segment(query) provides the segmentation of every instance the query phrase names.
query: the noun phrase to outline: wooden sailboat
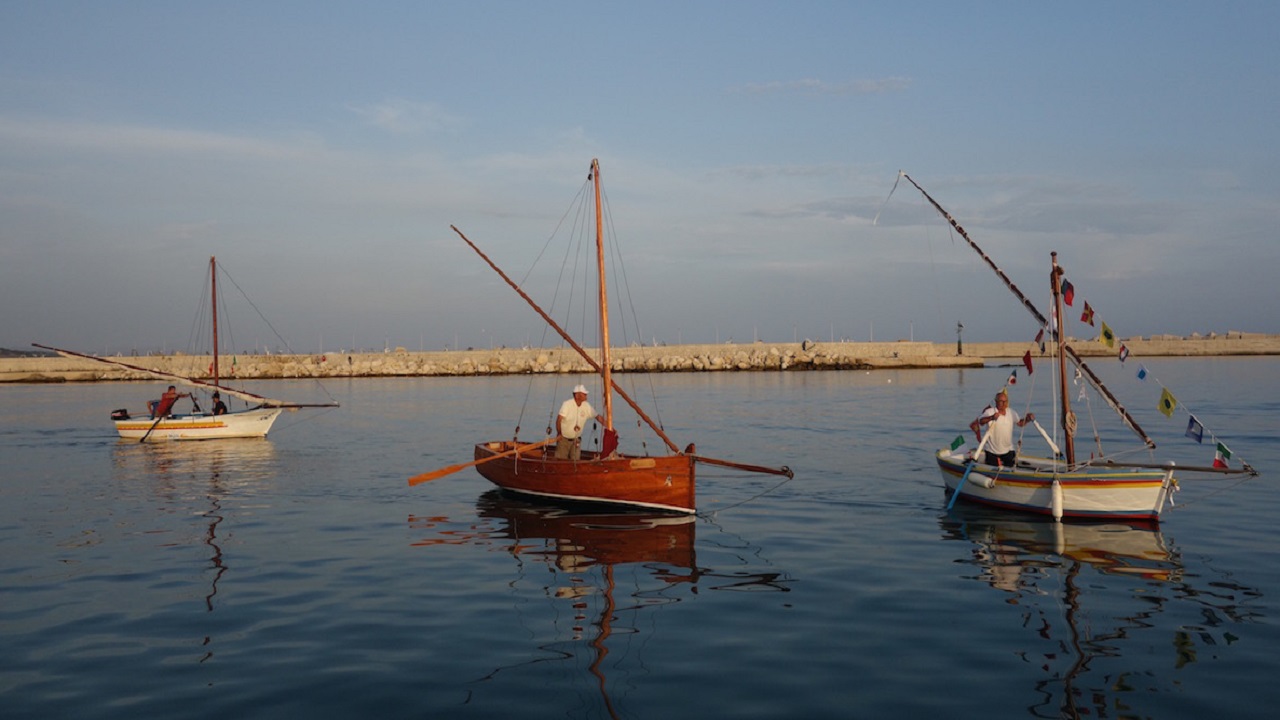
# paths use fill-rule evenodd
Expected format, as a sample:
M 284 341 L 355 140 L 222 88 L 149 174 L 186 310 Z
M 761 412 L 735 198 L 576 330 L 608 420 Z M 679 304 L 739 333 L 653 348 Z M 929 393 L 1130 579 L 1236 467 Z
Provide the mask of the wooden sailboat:
M 212 303 L 211 307 L 212 329 L 212 359 L 209 379 L 205 380 L 164 372 L 117 360 L 38 344 L 33 345 L 67 356 L 83 358 L 148 374 L 190 387 L 238 398 L 250 404 L 244 410 L 214 415 L 212 402 L 207 410 L 202 410 L 193 395 L 191 413 L 172 413 L 172 407 L 152 409 L 134 415 L 124 409 L 112 412 L 112 419 L 120 438 L 144 441 L 195 440 L 265 437 L 278 417 L 284 410 L 308 407 L 338 407 L 337 402 L 301 404 L 278 400 L 223 385 L 221 381 L 217 308 L 218 304 L 216 257 L 211 257 L 209 262 Z
M 742 464 L 697 455 L 693 443 L 681 450 L 614 380 L 610 351 L 599 161 L 593 159 L 590 172 L 594 195 L 596 265 L 600 343 L 599 358 L 592 356 L 456 227 L 451 228 L 533 308 L 601 377 L 604 421 L 603 440 L 598 451 L 583 450 L 581 459 L 556 459 L 553 449 L 554 437 L 534 442 L 522 442 L 518 439 L 483 442 L 474 446 L 474 462 L 410 478 L 411 486 L 472 465 L 482 476 L 505 491 L 556 502 L 601 504 L 677 513 L 696 512 L 695 463 L 700 462 L 755 472 L 792 476 L 790 468 L 773 468 Z M 613 399 L 615 394 L 623 399 L 671 451 L 665 455 L 633 455 L 617 452 Z
M 1173 462 L 1122 463 L 1109 456 L 1077 457 L 1074 440 L 1077 420 L 1070 403 L 1067 370 L 1069 361 L 1120 417 L 1124 424 L 1140 437 L 1148 451 L 1157 446 L 1125 408 L 1067 342 L 1061 322 L 1051 324 L 968 235 L 964 228 L 906 173 L 901 173 L 975 250 L 1036 319 L 1042 329 L 1048 329 L 1055 348 L 1057 381 L 1058 423 L 1063 441 L 1061 448 L 1041 429 L 1053 456 L 1037 457 L 1023 454 L 1020 447 L 1013 467 L 981 463 L 985 436 L 974 451 L 968 453 L 962 444 L 936 451 L 936 460 L 953 504 L 958 498 L 990 506 L 1063 518 L 1157 520 L 1178 486 Z M 1051 287 L 1055 318 L 1063 318 L 1063 269 L 1058 265 L 1056 252 L 1051 254 Z M 1179 471 L 1257 473 L 1246 465 L 1242 471 L 1203 467 L 1180 467 Z

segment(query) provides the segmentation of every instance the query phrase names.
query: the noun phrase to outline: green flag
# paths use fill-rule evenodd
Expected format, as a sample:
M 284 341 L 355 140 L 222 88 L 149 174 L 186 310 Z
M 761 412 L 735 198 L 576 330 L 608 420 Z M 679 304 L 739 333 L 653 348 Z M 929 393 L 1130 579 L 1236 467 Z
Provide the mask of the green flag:
M 950 446 L 950 450 L 954 451 L 965 444 L 964 436 L 958 435 L 952 442 Z

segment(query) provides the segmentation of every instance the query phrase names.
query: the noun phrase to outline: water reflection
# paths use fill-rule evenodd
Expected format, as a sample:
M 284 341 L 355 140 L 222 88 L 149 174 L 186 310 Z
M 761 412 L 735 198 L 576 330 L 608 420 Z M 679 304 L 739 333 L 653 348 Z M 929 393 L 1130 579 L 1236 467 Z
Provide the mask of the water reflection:
M 224 504 L 230 498 L 271 476 L 274 472 L 275 448 L 270 442 L 260 439 L 227 439 L 207 442 L 140 443 L 122 440 L 115 446 L 113 456 L 113 479 L 122 484 L 132 484 L 134 491 L 149 494 L 158 504 L 160 514 L 180 518 L 189 516 L 198 518 L 200 537 L 181 536 L 167 545 L 203 544 L 209 551 L 204 571 L 208 572 L 207 591 L 204 595 L 205 612 L 213 612 L 220 581 L 229 569 L 224 552 L 220 526 L 226 519 Z M 213 636 L 205 635 L 201 642 L 203 653 L 198 662 L 203 663 L 213 657 Z
M 654 671 L 649 660 L 640 656 L 648 640 L 642 636 L 656 632 L 652 621 L 643 618 L 658 609 L 696 600 L 699 590 L 755 590 L 789 592 L 790 579 L 782 572 L 722 571 L 697 564 L 696 537 L 699 520 L 696 516 L 623 512 L 577 511 L 524 501 L 492 489 L 477 500 L 478 523 L 458 523 L 446 517 L 410 516 L 410 526 L 426 534 L 413 544 L 422 547 L 472 544 L 491 545 L 509 554 L 517 565 L 517 580 L 512 585 L 533 583 L 533 590 L 553 604 L 551 640 L 539 640 L 534 658 L 517 664 L 497 667 L 475 682 L 490 680 L 517 667 L 550 661 L 574 664 L 575 670 L 589 676 L 604 713 L 615 718 L 625 715 L 616 706 L 618 687 L 629 692 Z M 743 543 L 740 558 L 759 562 L 759 549 Z M 547 633 L 535 628 L 534 637 L 545 638 Z M 621 645 L 622 655 L 609 655 Z
M 113 478 L 118 481 L 145 482 L 159 493 L 187 491 L 212 479 L 230 483 L 238 487 L 265 479 L 273 474 L 276 458 L 274 445 L 265 439 L 226 439 L 216 441 L 198 442 L 139 443 L 135 441 L 120 440 L 113 448 Z
M 1170 653 L 1169 664 L 1157 660 L 1155 667 L 1180 667 L 1197 661 L 1197 647 L 1230 644 L 1236 637 L 1223 626 L 1257 621 L 1248 604 L 1261 596 L 1258 591 L 1229 579 L 1209 580 L 1201 568 L 1189 573 L 1182 552 L 1171 546 L 1157 525 L 1059 523 L 1051 520 L 966 507 L 957 509 L 940 520 L 944 538 L 972 543 L 971 551 L 962 561 L 980 570 L 973 578 L 1004 594 L 1006 603 L 1022 608 L 1022 629 L 1033 632 L 1020 656 L 1042 678 L 1034 682 L 1034 692 L 1041 699 L 1027 708 L 1034 717 L 1123 716 L 1135 693 L 1160 691 L 1159 680 L 1137 667 L 1148 667 L 1148 654 Z M 1200 625 L 1155 618 L 1165 612 L 1198 618 Z M 1173 638 L 1157 637 L 1173 628 Z

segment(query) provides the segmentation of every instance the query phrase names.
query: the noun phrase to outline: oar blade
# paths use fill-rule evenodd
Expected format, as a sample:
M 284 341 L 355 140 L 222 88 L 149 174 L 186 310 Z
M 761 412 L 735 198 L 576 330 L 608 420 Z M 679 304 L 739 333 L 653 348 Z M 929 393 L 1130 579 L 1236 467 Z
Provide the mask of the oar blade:
M 408 479 L 408 486 L 414 486 L 450 475 L 471 466 L 475 465 L 475 462 L 455 465 L 450 466 L 414 476 Z

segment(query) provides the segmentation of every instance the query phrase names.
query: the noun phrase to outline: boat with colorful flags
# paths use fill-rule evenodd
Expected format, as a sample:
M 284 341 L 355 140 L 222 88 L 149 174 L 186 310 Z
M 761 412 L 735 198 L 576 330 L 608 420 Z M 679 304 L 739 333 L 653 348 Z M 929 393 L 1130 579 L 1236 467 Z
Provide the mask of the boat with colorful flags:
M 1257 475 L 1256 470 L 1238 458 L 1233 466 L 1229 449 L 1190 412 L 1187 435 L 1202 444 L 1206 433 L 1217 452 L 1212 465 L 1190 466 L 1154 458 L 1156 443 L 1073 347 L 1066 332 L 1066 308 L 1074 305 L 1076 292 L 1055 252 L 1051 254 L 1050 284 L 1052 315 L 1047 319 L 942 206 L 905 172 L 898 177 L 907 179 L 998 276 L 1039 325 L 1034 344 L 1044 357 L 1047 343 L 1054 347 L 1051 355 L 1045 358 L 1055 377 L 1056 421 L 1052 435 L 1029 413 L 1022 417 L 999 398 L 1005 391 L 997 392 L 996 407 L 988 407 L 971 425 L 977 447 L 970 448 L 964 434 L 934 454 L 950 497 L 948 510 L 960 499 L 984 505 L 1063 518 L 1156 521 L 1179 487 L 1177 474 L 1196 472 Z M 1078 387 L 1081 399 L 1090 390 L 1116 413 L 1124 426 L 1138 436 L 1140 445 L 1114 451 L 1104 448 L 1096 426 L 1091 436 L 1096 446 L 1088 453 L 1077 451 L 1078 418 L 1072 407 L 1070 391 Z M 1098 329 L 1097 341 L 1108 346 L 1121 363 L 1129 359 L 1130 351 L 1089 302 L 1084 302 L 1081 322 Z M 1046 443 L 1043 457 L 1023 452 L 1021 437 L 1013 438 L 1014 429 L 1033 427 Z M 1171 390 L 1163 386 L 1157 409 L 1168 418 L 1179 406 Z M 1021 360 L 1027 374 L 1035 373 L 1036 361 L 1029 348 Z M 1146 453 L 1147 458 L 1134 462 L 1124 459 L 1132 452 Z M 1141 366 L 1136 374 L 1145 380 L 1147 371 Z M 1016 368 L 1008 380 L 1016 383 Z

